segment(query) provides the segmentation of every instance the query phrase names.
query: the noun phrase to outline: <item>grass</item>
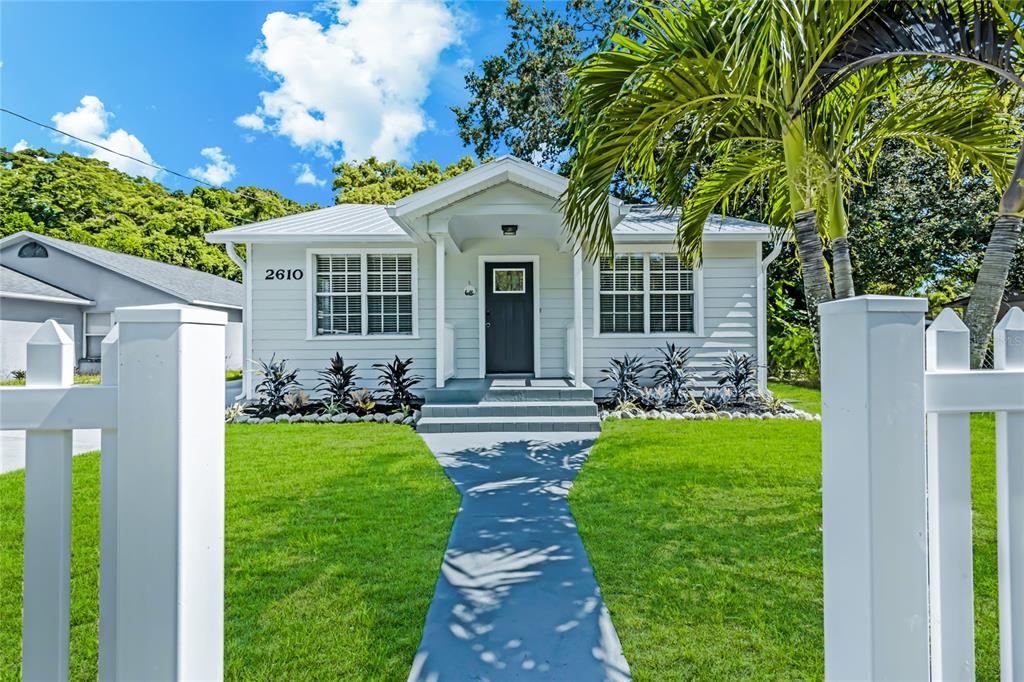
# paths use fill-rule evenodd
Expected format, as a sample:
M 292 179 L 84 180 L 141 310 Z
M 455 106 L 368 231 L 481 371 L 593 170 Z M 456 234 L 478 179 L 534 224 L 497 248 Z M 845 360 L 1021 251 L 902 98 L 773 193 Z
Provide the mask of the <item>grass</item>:
M 608 421 L 570 494 L 570 503 L 636 681 L 745 678 L 764 680 L 822 679 L 823 671 L 820 464 L 820 424 L 800 421 Z M 997 579 L 995 526 L 994 417 L 978 414 L 973 421 L 973 434 L 977 679 L 998 681 Z M 815 410 L 821 403 L 817 391 L 773 385 L 773 389 L 802 409 Z
M 358 680 L 406 679 L 416 649 L 458 501 L 457 493 L 418 436 L 406 427 L 372 424 L 338 425 L 227 425 L 225 588 L 225 677 L 229 679 L 335 679 Z M 71 613 L 71 679 L 96 679 L 98 560 L 98 454 L 76 456 L 73 466 L 73 539 Z M 22 558 L 23 472 L 0 475 L 0 680 L 19 679 Z
M 242 370 L 225 370 L 225 381 L 231 381 L 238 380 L 242 379 Z

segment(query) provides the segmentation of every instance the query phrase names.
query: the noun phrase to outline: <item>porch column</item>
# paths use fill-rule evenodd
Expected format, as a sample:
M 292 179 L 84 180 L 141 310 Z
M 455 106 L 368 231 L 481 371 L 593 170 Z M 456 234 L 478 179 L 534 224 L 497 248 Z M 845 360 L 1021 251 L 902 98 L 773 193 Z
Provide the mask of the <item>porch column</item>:
M 436 385 L 440 388 L 444 388 L 447 370 L 445 366 L 446 346 L 445 307 L 445 244 L 444 235 L 434 235 L 435 245 L 436 265 L 435 269 L 436 289 L 435 307 L 436 315 L 435 327 L 436 331 Z
M 574 380 L 576 387 L 583 387 L 583 269 L 582 246 L 574 253 L 573 262 L 574 316 L 574 346 L 572 350 L 575 360 L 574 364 L 575 372 Z

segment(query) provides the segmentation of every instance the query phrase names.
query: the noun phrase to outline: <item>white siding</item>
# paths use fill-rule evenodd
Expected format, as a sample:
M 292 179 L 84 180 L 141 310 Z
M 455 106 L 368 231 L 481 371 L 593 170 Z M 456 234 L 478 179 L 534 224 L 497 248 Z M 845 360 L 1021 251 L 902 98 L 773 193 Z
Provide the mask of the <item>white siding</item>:
M 377 371 L 372 368 L 373 363 L 390 361 L 396 354 L 404 359 L 410 357 L 414 358 L 413 371 L 424 378 L 418 389 L 433 386 L 435 376 L 434 245 L 422 245 L 417 248 L 417 267 L 419 316 L 417 337 L 382 339 L 371 336 L 359 337 L 326 337 L 307 339 L 308 317 L 310 313 L 307 292 L 313 281 L 311 274 L 307 271 L 307 244 L 257 244 L 252 247 L 252 308 L 250 315 L 252 334 L 253 360 L 268 359 L 273 355 L 288 361 L 288 367 L 300 370 L 299 378 L 306 390 L 312 390 L 317 381 L 316 372 L 324 368 L 335 352 L 340 352 L 347 364 L 358 363 L 358 383 L 370 387 L 376 388 Z M 266 280 L 266 269 L 301 269 L 305 274 L 301 280 Z M 394 245 L 323 244 L 321 248 L 364 248 L 368 250 L 395 248 Z
M 678 346 L 691 348 L 691 364 L 702 376 L 704 383 L 713 383 L 714 364 L 730 350 L 757 356 L 756 290 L 760 248 L 755 242 L 707 242 L 704 249 L 703 282 L 703 337 L 694 335 L 621 337 L 614 335 L 594 336 L 594 270 L 591 264 L 584 265 L 584 380 L 600 394 L 607 390 L 601 370 L 608 366 L 609 358 L 637 354 L 652 360 L 659 358 L 658 348 L 672 341 Z M 630 247 L 622 246 L 621 251 L 629 251 Z

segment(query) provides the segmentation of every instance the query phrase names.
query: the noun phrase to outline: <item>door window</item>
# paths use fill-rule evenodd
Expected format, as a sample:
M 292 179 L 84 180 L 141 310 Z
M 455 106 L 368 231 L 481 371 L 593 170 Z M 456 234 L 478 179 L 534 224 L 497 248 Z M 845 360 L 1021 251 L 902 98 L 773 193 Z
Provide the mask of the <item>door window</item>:
M 526 293 L 526 276 L 524 268 L 495 268 L 493 271 L 493 292 L 499 294 L 521 294 Z

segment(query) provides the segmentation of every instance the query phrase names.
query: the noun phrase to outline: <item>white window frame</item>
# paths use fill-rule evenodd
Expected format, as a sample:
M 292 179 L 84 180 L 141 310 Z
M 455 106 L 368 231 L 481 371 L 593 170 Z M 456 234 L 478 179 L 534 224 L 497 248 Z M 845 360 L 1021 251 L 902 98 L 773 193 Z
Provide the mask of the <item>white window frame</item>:
M 113 311 L 109 312 L 98 310 L 92 311 L 83 311 L 82 328 L 82 348 L 81 357 L 84 359 L 89 358 L 88 351 L 88 338 L 97 336 L 101 337 L 101 344 L 103 339 L 114 326 Z M 110 323 L 107 332 L 99 333 L 89 333 L 88 329 L 89 327 L 88 319 L 90 315 L 107 315 L 110 319 Z
M 491 290 L 495 295 L 516 294 L 524 294 L 527 292 L 526 273 L 526 268 L 497 268 L 497 267 L 492 270 L 492 277 Z M 513 271 L 522 273 L 522 282 L 523 284 L 521 289 L 512 291 L 497 291 L 497 274 L 499 271 L 504 272 Z
M 306 340 L 343 342 L 347 340 L 410 340 L 419 338 L 419 322 L 420 312 L 418 304 L 418 248 L 311 248 L 306 250 L 306 313 L 307 321 Z M 360 255 L 361 334 L 316 334 L 315 296 L 316 292 L 316 266 L 315 259 L 317 255 Z M 391 333 L 387 334 L 368 334 L 368 314 L 367 255 L 407 255 L 411 257 L 411 272 L 412 288 L 411 295 L 412 317 L 412 334 Z
M 599 258 L 592 266 L 593 338 L 663 338 L 700 337 L 704 336 L 703 267 L 693 267 L 694 327 L 694 332 L 651 332 L 650 301 L 651 292 L 650 283 L 650 255 L 655 253 L 676 254 L 677 252 L 673 245 L 643 244 L 625 244 L 614 248 L 614 255 L 631 254 L 643 255 L 644 264 L 643 271 L 644 332 L 600 332 L 600 262 Z

